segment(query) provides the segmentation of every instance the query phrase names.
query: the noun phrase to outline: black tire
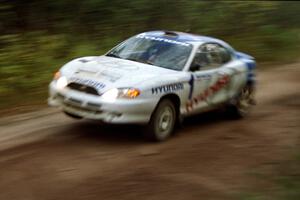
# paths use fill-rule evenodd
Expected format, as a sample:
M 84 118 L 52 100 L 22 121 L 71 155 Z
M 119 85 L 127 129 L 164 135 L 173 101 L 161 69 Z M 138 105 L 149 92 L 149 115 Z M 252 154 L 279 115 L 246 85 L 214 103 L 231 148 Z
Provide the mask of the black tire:
M 253 104 L 251 103 L 252 99 L 251 100 L 252 96 L 253 88 L 250 87 L 252 86 L 246 85 L 241 91 L 238 96 L 234 99 L 234 103 L 229 105 L 228 110 L 230 115 L 235 119 L 240 119 L 245 117 L 249 114 L 251 107 Z
M 147 126 L 146 126 L 144 131 L 144 135 L 147 140 L 154 141 L 164 141 L 173 133 L 176 122 L 176 110 L 174 105 L 172 101 L 168 99 L 164 99 L 159 102 L 159 103 L 152 115 L 150 121 Z
M 75 119 L 81 119 L 83 118 L 77 115 L 72 114 L 65 111 L 64 112 L 67 116 L 72 118 Z

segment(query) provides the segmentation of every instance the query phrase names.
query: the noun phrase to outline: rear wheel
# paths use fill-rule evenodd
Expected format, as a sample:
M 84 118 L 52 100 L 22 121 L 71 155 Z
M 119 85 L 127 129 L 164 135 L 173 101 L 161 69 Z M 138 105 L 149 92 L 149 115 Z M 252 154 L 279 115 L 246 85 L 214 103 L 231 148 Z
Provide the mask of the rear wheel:
M 166 139 L 170 136 L 174 129 L 176 120 L 176 110 L 174 105 L 172 101 L 168 99 L 163 99 L 158 105 L 151 117 L 149 124 L 146 126 L 145 135 L 146 138 L 153 141 L 162 141 Z
M 245 86 L 235 100 L 235 102 L 234 104 L 230 106 L 230 111 L 234 118 L 242 118 L 246 116 L 249 112 L 253 103 L 252 104 L 253 98 L 253 88 L 250 88 L 252 87 L 248 85 L 246 86 Z

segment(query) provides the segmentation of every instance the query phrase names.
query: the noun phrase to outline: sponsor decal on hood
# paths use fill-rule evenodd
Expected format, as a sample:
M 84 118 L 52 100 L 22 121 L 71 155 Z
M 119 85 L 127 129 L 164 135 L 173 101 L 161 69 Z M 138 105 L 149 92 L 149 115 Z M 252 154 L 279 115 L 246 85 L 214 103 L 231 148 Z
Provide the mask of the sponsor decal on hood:
M 72 77 L 68 80 L 71 82 L 73 82 L 85 85 L 92 87 L 93 87 L 98 90 L 103 89 L 106 85 L 104 83 L 92 80 L 87 79 L 83 79 L 76 77 Z

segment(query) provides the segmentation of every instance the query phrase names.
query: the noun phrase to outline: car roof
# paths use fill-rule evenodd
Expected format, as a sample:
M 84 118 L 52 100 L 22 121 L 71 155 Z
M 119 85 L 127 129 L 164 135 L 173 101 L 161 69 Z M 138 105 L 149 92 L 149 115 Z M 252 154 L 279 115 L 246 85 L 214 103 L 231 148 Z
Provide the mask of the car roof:
M 141 33 L 149 36 L 157 37 L 161 38 L 165 37 L 169 37 L 169 38 L 179 42 L 192 43 L 199 42 L 197 43 L 202 43 L 209 42 L 218 43 L 228 48 L 232 49 L 232 47 L 222 40 L 211 37 L 205 36 L 189 33 L 175 31 L 159 30 L 155 30 L 157 31 L 152 31 Z

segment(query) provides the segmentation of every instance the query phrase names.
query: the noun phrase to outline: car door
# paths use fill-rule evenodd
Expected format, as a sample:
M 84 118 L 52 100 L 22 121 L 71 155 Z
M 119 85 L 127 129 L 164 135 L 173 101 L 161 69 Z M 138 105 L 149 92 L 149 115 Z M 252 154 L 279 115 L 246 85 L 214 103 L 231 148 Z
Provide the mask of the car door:
M 190 67 L 191 74 L 193 81 L 193 91 L 189 98 L 187 106 L 187 111 L 190 112 L 195 112 L 195 113 L 210 109 L 221 103 L 225 101 L 229 98 L 228 93 L 231 77 L 233 74 L 231 69 L 227 67 L 232 60 L 232 56 L 228 50 L 219 44 L 215 43 L 205 43 L 200 46 L 196 52 L 195 56 L 192 63 Z
M 213 58 L 211 62 L 214 62 L 216 67 L 212 77 L 214 77 L 209 87 L 210 93 L 207 100 L 210 106 L 214 107 L 218 105 L 229 101 L 238 94 L 245 85 L 247 80 L 247 67 L 243 61 L 236 59 L 232 52 L 228 49 L 220 44 L 214 43 L 215 46 L 212 51 L 209 52 L 210 56 L 213 57 L 215 56 L 217 58 Z

